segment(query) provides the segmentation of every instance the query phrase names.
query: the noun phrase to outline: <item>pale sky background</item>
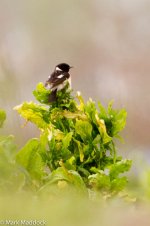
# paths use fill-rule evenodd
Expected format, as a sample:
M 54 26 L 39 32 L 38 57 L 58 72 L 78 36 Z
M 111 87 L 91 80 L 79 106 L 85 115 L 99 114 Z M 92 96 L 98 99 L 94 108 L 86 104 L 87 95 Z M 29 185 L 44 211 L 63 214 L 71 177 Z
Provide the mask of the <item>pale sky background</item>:
M 23 145 L 28 138 L 35 137 L 39 134 L 34 126 L 28 126 L 23 129 L 21 127 L 22 121 L 17 113 L 13 111 L 13 107 L 24 101 L 34 100 L 32 92 L 38 82 L 45 82 L 50 72 L 52 72 L 56 64 L 64 62 L 74 66 L 71 72 L 72 78 L 72 84 L 74 91 L 80 90 L 86 100 L 90 97 L 97 102 L 99 100 L 106 106 L 109 100 L 115 100 L 114 106 L 120 108 L 125 107 L 128 113 L 127 125 L 123 135 L 125 139 L 125 144 L 120 147 L 129 152 L 137 150 L 145 151 L 149 152 L 150 148 L 150 59 L 150 1 L 148 0 L 88 0 L 66 0 L 62 1 L 40 0 L 0 0 L 0 107 L 6 110 L 8 117 L 4 129 L 0 131 L 1 134 L 15 134 L 17 145 Z

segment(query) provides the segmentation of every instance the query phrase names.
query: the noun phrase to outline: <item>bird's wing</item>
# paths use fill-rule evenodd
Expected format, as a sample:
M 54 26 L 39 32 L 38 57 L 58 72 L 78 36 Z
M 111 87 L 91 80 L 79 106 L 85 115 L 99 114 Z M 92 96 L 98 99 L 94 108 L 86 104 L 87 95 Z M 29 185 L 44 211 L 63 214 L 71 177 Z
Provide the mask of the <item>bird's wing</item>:
M 63 84 L 64 81 L 70 77 L 70 74 L 66 72 L 60 75 L 51 82 L 52 88 L 53 88 L 61 84 Z M 62 75 L 62 76 L 61 77 L 61 75 Z
M 46 85 L 50 84 L 52 89 L 53 87 L 54 89 L 54 87 L 59 85 L 63 83 L 64 81 L 70 77 L 70 74 L 67 72 L 62 72 L 64 73 L 60 72 L 55 73 L 57 72 L 53 73 L 52 73 L 50 77 L 46 82 Z
M 60 71 L 54 71 L 50 76 L 49 74 L 48 81 L 47 79 L 46 83 L 50 84 L 54 82 L 56 81 L 54 80 L 60 79 L 58 78 L 63 77 L 62 72 Z
M 55 79 L 55 77 L 59 76 L 56 74 L 60 74 L 55 72 L 54 72 L 50 75 L 49 75 L 48 79 L 45 83 L 45 86 L 51 85 L 52 83 Z

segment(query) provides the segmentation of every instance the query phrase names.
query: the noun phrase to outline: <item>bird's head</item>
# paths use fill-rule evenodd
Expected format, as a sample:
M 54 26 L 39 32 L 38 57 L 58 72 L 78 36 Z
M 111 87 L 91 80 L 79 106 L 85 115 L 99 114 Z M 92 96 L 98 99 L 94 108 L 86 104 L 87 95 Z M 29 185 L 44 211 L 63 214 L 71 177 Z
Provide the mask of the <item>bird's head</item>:
M 56 71 L 69 72 L 70 68 L 72 68 L 72 67 L 65 63 L 60 63 L 62 64 L 58 64 L 55 68 L 55 72 Z

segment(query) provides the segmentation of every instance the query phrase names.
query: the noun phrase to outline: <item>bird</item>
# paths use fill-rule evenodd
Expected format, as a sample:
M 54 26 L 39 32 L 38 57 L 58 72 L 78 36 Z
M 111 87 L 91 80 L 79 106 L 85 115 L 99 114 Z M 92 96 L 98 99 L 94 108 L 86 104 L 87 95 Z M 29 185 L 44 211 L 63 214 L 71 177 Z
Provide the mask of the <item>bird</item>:
M 50 89 L 51 91 L 49 98 L 49 102 L 53 102 L 57 100 L 57 91 L 61 90 L 66 86 L 67 82 L 68 82 L 71 87 L 71 80 L 70 76 L 69 71 L 72 67 L 65 63 L 61 63 L 57 65 L 56 65 L 54 70 L 51 75 L 49 75 L 48 79 L 45 84 L 45 87 Z

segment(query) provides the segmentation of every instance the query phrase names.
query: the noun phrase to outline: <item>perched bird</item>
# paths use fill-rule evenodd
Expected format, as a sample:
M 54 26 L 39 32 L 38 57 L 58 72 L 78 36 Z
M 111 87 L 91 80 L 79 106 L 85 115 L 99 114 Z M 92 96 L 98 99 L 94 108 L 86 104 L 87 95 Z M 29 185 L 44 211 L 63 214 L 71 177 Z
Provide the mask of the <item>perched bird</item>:
M 67 83 L 68 81 L 71 86 L 71 80 L 69 72 L 70 68 L 72 68 L 72 67 L 65 63 L 61 63 L 61 64 L 56 65 L 54 72 L 48 77 L 48 79 L 45 84 L 45 87 L 48 87 L 51 91 L 50 97 L 49 98 L 49 102 L 53 102 L 56 101 L 57 97 L 57 91 L 62 90 L 65 86 Z

